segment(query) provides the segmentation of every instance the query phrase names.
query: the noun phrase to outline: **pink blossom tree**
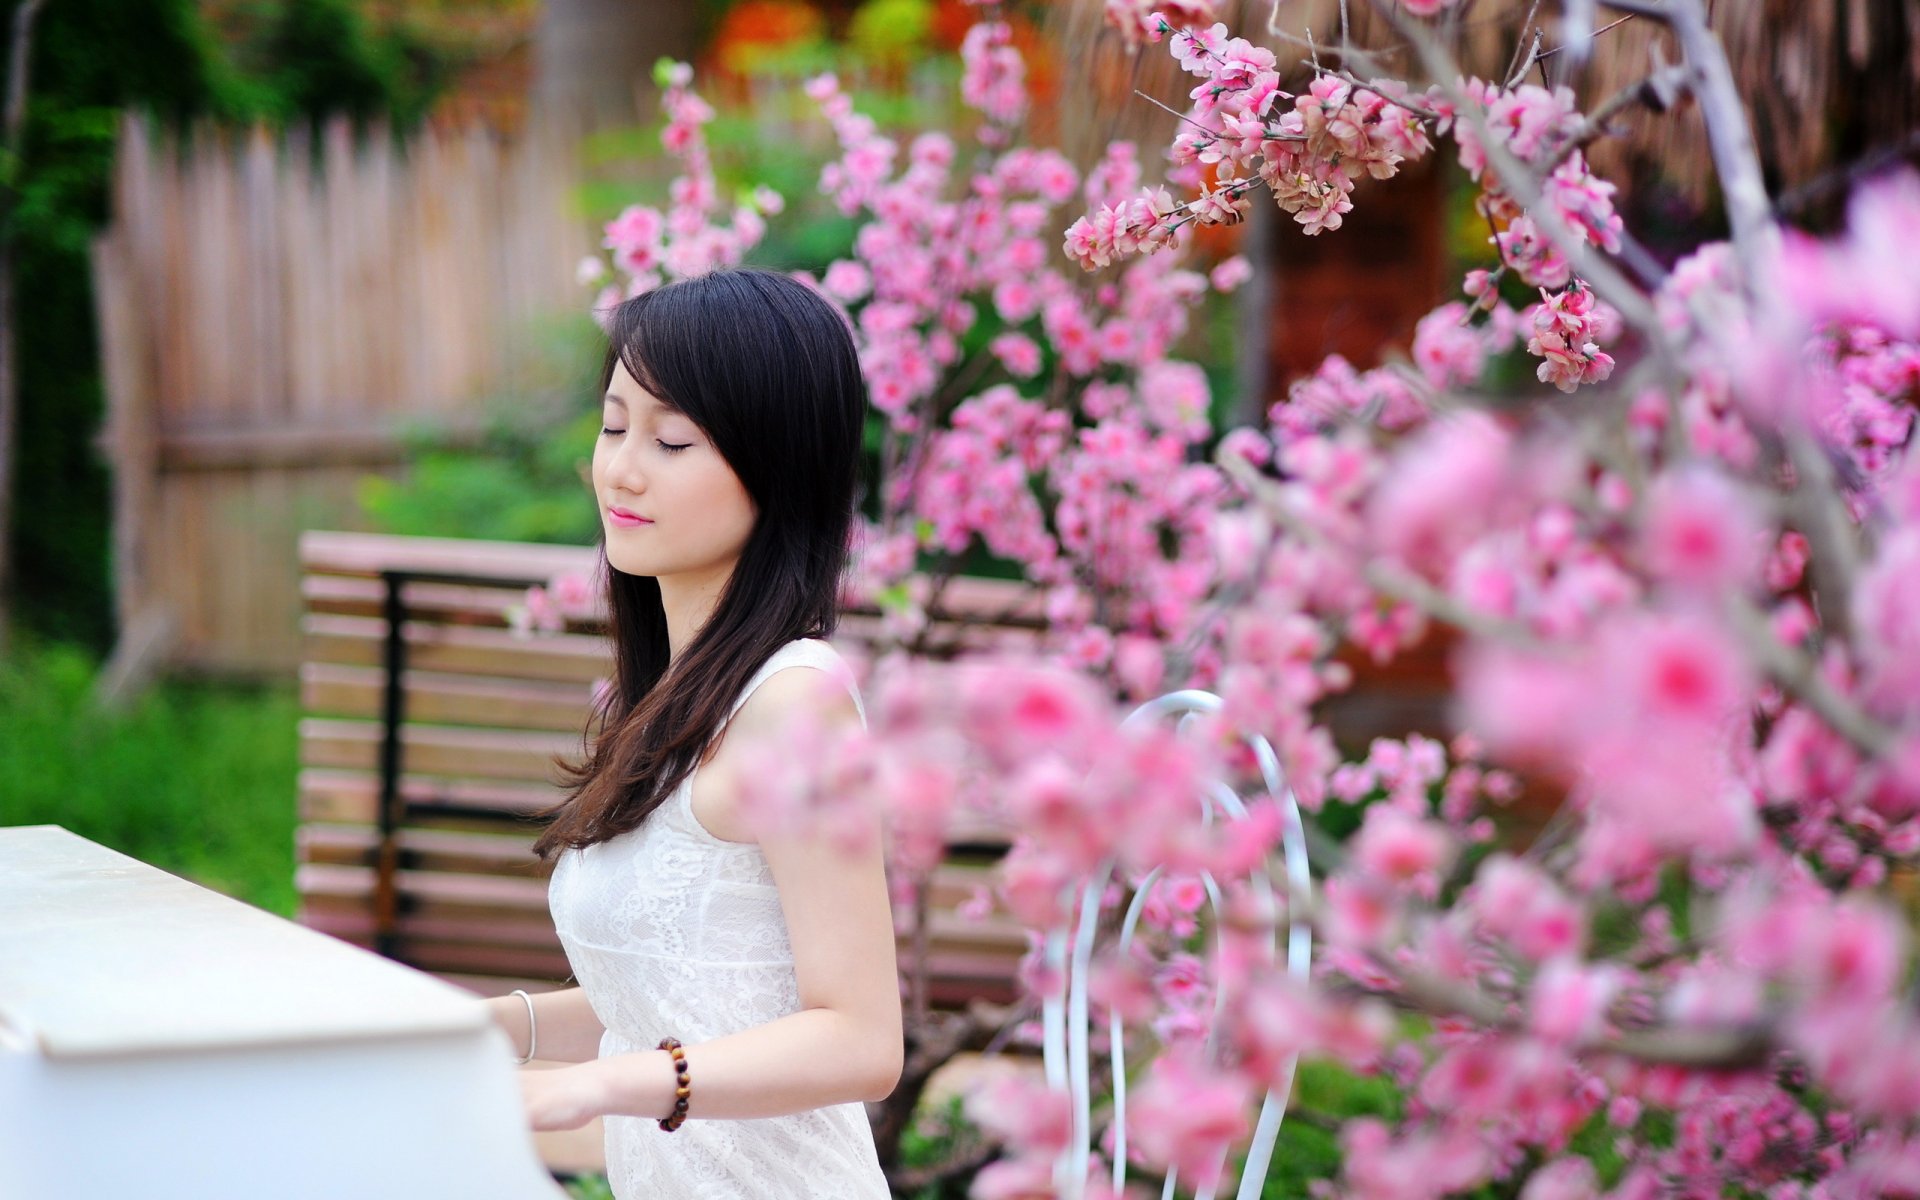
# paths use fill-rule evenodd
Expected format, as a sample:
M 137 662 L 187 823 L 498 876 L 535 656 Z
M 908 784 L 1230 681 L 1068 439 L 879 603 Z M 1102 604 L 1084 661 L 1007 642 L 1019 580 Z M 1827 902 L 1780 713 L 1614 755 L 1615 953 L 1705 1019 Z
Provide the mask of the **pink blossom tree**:
M 1903 892 L 1920 850 L 1920 495 L 1920 463 L 1907 454 L 1920 387 L 1920 280 L 1902 253 L 1920 228 L 1920 177 L 1900 174 L 1860 187 L 1843 234 L 1816 240 L 1774 220 L 1724 56 L 1695 0 L 1599 0 L 1599 6 L 1670 26 L 1685 57 L 1583 114 L 1569 90 L 1465 78 L 1444 47 L 1452 3 L 1376 5 L 1411 52 L 1418 79 L 1390 77 L 1357 47 L 1317 47 L 1307 87 L 1289 93 L 1276 49 L 1233 36 L 1199 3 L 1151 11 L 1109 0 L 1110 20 L 1132 44 L 1162 42 L 1196 81 L 1162 180 L 1120 146 L 1084 175 L 1054 153 L 1017 144 L 1022 66 L 989 6 L 967 42 L 965 95 L 982 117 L 970 166 L 950 136 L 884 137 L 828 79 L 810 87 L 842 149 L 821 186 L 860 226 L 853 255 L 817 280 L 852 315 L 886 435 L 883 517 L 866 535 L 860 590 L 890 603 L 906 642 L 959 555 L 981 545 L 1045 590 L 1055 652 L 1047 662 L 874 663 L 869 731 L 795 730 L 808 752 L 773 745 L 751 801 L 764 821 L 821 820 L 852 835 L 883 809 L 903 865 L 930 868 L 953 821 L 987 816 L 1016 833 L 993 899 L 1039 938 L 1065 927 L 1082 882 L 1112 868 L 1111 912 L 1161 871 L 1135 950 L 1105 949 L 1094 1001 L 1137 1035 L 1133 1153 L 1144 1170 L 1229 1174 L 1255 1100 L 1305 1054 L 1395 1082 L 1401 1111 L 1339 1130 L 1346 1161 L 1325 1195 L 1438 1196 L 1494 1184 L 1523 1197 L 1920 1194 L 1920 1025 Z M 1417 330 L 1410 361 L 1364 371 L 1332 358 L 1253 427 L 1212 435 L 1203 375 L 1169 355 L 1195 298 L 1243 273 L 1230 262 L 1206 277 L 1182 264 L 1194 231 L 1271 201 L 1311 236 L 1338 236 L 1343 216 L 1411 160 L 1444 151 L 1477 183 L 1488 258 Z M 1637 247 L 1583 153 L 1623 106 L 1688 95 L 1705 115 L 1733 236 L 1665 269 Z M 1457 631 L 1455 729 L 1341 754 L 1315 705 L 1349 684 L 1342 648 L 1390 660 L 1438 624 Z M 1010 1084 L 977 1107 L 1010 1151 L 975 1184 L 982 1198 L 1105 1193 L 1053 1168 L 1067 1137 L 1060 1095 Z M 1244 879 L 1273 861 L 1282 822 L 1240 739 L 1267 737 L 1308 815 L 1359 811 L 1351 836 L 1310 835 L 1317 886 L 1276 909 L 1229 885 L 1212 904 L 1204 881 Z M 1209 687 L 1224 707 L 1183 734 L 1121 728 L 1116 698 Z M 1543 835 L 1517 845 L 1498 831 L 1523 776 L 1562 804 Z M 1303 915 L 1324 947 L 1305 988 L 1275 965 L 1273 931 Z M 1243 820 L 1202 824 L 1196 797 L 1223 778 L 1255 798 Z M 1492 392 L 1485 372 L 1505 352 L 1532 356 L 1538 391 Z M 1076 279 L 1045 246 L 1062 205 L 1086 205 L 1063 235 Z M 1612 1151 L 1602 1165 L 1571 1151 L 1598 1131 Z M 1036 958 L 1026 982 L 1040 996 L 1062 985 Z

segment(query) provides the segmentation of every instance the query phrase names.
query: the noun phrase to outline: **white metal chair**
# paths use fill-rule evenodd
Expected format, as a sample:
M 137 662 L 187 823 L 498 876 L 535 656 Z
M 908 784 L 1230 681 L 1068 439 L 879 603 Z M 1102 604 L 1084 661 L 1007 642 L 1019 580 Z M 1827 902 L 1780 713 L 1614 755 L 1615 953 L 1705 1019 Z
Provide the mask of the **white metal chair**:
M 1069 1089 L 1073 1105 L 1073 1139 L 1055 1164 L 1057 1194 L 1070 1200 L 1082 1198 L 1092 1163 L 1092 1116 L 1089 988 L 1092 958 L 1103 896 L 1116 864 L 1109 859 L 1086 882 L 1073 906 L 1073 930 L 1054 930 L 1045 943 L 1046 963 L 1068 980 L 1064 996 L 1048 998 L 1043 1005 L 1043 1053 L 1049 1086 Z M 1247 736 L 1266 789 L 1283 810 L 1282 846 L 1291 902 L 1288 909 L 1287 971 L 1304 984 L 1311 959 L 1311 929 L 1304 917 L 1311 888 L 1302 816 L 1269 740 L 1256 734 Z M 1291 1091 L 1295 1061 L 1288 1060 L 1283 1082 L 1264 1096 L 1239 1183 L 1236 1200 L 1258 1200 Z M 1116 1191 L 1125 1183 L 1127 1164 L 1127 1106 L 1124 1032 L 1117 1014 L 1109 1019 L 1110 1062 L 1114 1089 L 1112 1179 Z M 1183 689 L 1141 704 L 1125 721 L 1128 726 L 1177 716 L 1182 728 L 1197 715 L 1219 712 L 1222 698 L 1204 691 Z M 1247 806 L 1228 784 L 1218 780 L 1209 794 L 1200 798 L 1201 821 L 1245 819 Z M 1141 912 L 1163 872 L 1157 867 L 1140 883 L 1123 917 L 1116 951 L 1124 955 L 1132 944 Z M 1271 905 L 1273 893 L 1265 870 L 1256 870 L 1250 880 L 1259 897 Z M 1202 877 L 1209 903 L 1217 919 L 1222 901 L 1218 882 L 1209 874 Z M 1215 994 L 1215 1029 L 1208 1031 L 1207 1048 L 1212 1051 L 1223 995 Z M 1178 1172 L 1168 1172 L 1162 1200 L 1173 1197 Z M 1196 1200 L 1213 1200 L 1212 1187 L 1197 1192 Z

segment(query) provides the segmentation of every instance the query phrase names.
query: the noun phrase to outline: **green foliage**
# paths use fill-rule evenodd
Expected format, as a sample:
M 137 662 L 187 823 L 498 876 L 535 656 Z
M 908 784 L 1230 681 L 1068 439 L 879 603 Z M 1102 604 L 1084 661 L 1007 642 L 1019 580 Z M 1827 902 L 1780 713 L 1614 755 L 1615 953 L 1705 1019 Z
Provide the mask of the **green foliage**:
M 939 1108 L 924 1106 L 901 1136 L 899 1151 L 901 1166 L 909 1170 L 936 1166 L 953 1160 L 982 1136 L 964 1113 L 965 1096 L 952 1094 Z M 913 1195 L 912 1200 L 965 1200 L 971 1181 L 969 1177 L 953 1179 L 946 1184 L 931 1183 Z
M 1310 1183 L 1335 1178 L 1342 1162 L 1338 1141 L 1338 1126 L 1349 1118 L 1371 1116 L 1391 1121 L 1399 1118 L 1403 1099 L 1395 1085 L 1382 1077 L 1361 1075 L 1330 1062 L 1307 1061 L 1299 1066 L 1286 1120 L 1282 1124 L 1262 1191 L 1263 1200 L 1290 1200 L 1310 1194 Z
M 13 243 L 20 401 L 12 550 L 19 619 L 46 634 L 103 647 L 112 636 L 108 575 L 109 502 L 107 476 L 91 444 L 103 411 L 89 267 L 89 242 L 106 217 L 107 189 L 119 110 L 140 103 L 169 119 L 225 110 L 233 98 L 191 2 L 69 0 L 44 7 L 34 27 L 27 120 L 21 157 L 7 173 L 14 190 L 0 235 Z M 7 3 L 7 29 L 16 4 Z
M 403 23 L 374 29 L 357 0 L 253 0 L 234 13 L 242 32 L 233 53 L 244 79 L 248 104 L 254 115 L 278 122 L 313 121 L 337 114 L 347 115 L 363 126 L 383 118 L 400 130 L 418 124 L 448 77 L 451 64 Z
M 854 14 L 847 31 L 847 42 L 862 55 L 874 61 L 886 63 L 902 62 L 925 54 L 932 30 L 933 6 L 928 0 L 868 0 Z
M 361 481 L 357 497 L 364 511 L 381 531 L 420 536 L 461 537 L 570 544 L 589 544 L 597 531 L 596 508 L 578 470 L 589 458 L 600 420 L 595 412 L 556 422 L 551 431 L 533 431 L 501 425 L 490 431 L 480 447 L 470 450 L 435 449 L 420 453 L 401 480 L 370 476 Z M 563 463 L 570 450 L 575 458 Z
M 584 302 L 580 313 L 529 332 L 534 356 L 501 395 L 484 402 L 488 416 L 476 442 L 452 446 L 438 428 L 424 424 L 415 431 L 409 465 L 399 477 L 367 476 L 358 483 L 357 501 L 372 527 L 387 533 L 584 545 L 594 542 L 600 529 L 588 471 L 602 415 L 593 395 L 605 353 L 604 337 L 586 314 Z
M 371 29 L 357 0 L 287 0 L 242 7 L 234 51 L 221 43 L 195 0 L 62 0 L 44 6 L 34 27 L 25 146 L 17 163 L 0 163 L 14 190 L 0 233 L 13 247 L 20 398 L 12 539 L 16 619 L 30 631 L 104 650 L 114 634 L 109 575 L 110 481 L 94 447 L 104 408 L 89 259 L 91 241 L 108 218 L 108 186 L 120 113 L 129 107 L 148 110 L 165 123 L 195 119 L 294 121 L 344 111 L 364 121 L 388 113 L 401 126 L 423 115 L 446 66 L 404 31 Z M 7 27 L 18 0 L 0 0 Z
M 182 683 L 161 685 L 124 714 L 102 714 L 90 702 L 97 662 L 77 646 L 25 641 L 0 668 L 0 825 L 53 823 L 122 852 L 284 916 L 293 912 L 293 833 L 295 813 L 297 699 L 289 686 L 269 689 Z
M 594 1175 L 592 1176 L 577 1176 L 567 1181 L 565 1187 L 567 1194 L 574 1200 L 613 1200 L 613 1193 L 605 1176 Z

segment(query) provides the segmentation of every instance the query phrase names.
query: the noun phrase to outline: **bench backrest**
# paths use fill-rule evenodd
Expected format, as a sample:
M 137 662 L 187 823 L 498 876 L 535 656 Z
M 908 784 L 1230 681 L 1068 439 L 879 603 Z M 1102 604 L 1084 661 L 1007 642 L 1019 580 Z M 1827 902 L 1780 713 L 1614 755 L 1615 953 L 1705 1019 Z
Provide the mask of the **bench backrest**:
M 579 756 L 594 687 L 612 670 L 601 612 L 575 612 L 561 632 L 517 633 L 506 616 L 532 586 L 564 574 L 593 575 L 597 552 L 588 548 L 313 531 L 301 539 L 304 615 L 296 881 L 303 923 L 489 993 L 566 978 L 569 971 L 546 908 L 546 869 L 529 851 L 539 827 L 531 816 L 559 799 L 552 759 Z M 917 945 L 924 949 L 928 997 L 935 1005 L 1011 999 L 1024 937 L 1006 922 L 964 920 L 956 910 L 986 878 L 1003 844 L 988 834 L 969 834 L 930 881 L 924 936 L 916 938 L 914 913 L 899 913 L 903 968 Z M 1030 588 L 1002 581 L 958 578 L 943 590 L 923 642 L 931 654 L 1032 643 L 1042 625 Z M 877 645 L 884 624 L 877 610 L 845 612 L 835 642 L 852 654 Z

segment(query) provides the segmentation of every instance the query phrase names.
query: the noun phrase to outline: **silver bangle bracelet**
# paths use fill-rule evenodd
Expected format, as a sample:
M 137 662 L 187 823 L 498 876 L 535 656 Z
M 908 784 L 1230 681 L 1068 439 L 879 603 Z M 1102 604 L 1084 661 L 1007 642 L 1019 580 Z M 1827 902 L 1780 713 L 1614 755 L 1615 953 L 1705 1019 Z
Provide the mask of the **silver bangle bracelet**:
M 537 1025 L 531 996 L 523 989 L 514 989 L 510 994 L 520 997 L 526 1006 L 529 1020 L 529 1043 L 527 1053 L 514 1061 L 518 1065 L 525 1065 L 533 1059 L 537 1045 Z

